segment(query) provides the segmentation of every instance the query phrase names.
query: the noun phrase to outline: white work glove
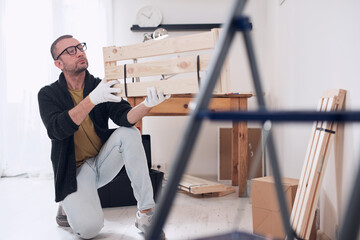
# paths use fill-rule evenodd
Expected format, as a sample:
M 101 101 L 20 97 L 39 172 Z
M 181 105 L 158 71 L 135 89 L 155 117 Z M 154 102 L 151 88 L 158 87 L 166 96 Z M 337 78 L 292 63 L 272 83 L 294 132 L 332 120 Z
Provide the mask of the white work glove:
M 152 88 L 147 88 L 147 96 L 145 100 L 142 102 L 148 107 L 153 107 L 161 103 L 165 100 L 170 98 L 171 95 L 164 95 L 161 90 L 157 92 L 156 88 L 154 87 L 150 87 Z
M 123 99 L 120 97 L 113 94 L 120 93 L 121 93 L 121 88 L 112 88 L 112 86 L 118 82 L 117 80 L 113 80 L 108 82 L 104 79 L 98 85 L 89 95 L 91 102 L 95 105 L 105 102 L 119 102 Z

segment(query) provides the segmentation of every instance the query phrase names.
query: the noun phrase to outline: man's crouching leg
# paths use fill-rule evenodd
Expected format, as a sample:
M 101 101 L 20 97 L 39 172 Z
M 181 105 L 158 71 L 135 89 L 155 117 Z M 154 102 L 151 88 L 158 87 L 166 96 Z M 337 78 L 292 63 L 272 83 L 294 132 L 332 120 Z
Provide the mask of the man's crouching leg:
M 84 219 L 84 221 L 80 223 L 75 223 L 72 227 L 70 222 L 70 225 L 74 233 L 78 236 L 84 239 L 91 239 L 97 236 L 103 227 L 104 225 L 104 220 L 99 218 L 98 219 L 94 219 L 88 218 L 89 219 Z
M 104 225 L 104 217 L 103 212 L 100 201 L 97 191 L 96 180 L 96 175 L 95 171 L 87 161 L 82 166 L 77 169 L 77 191 L 67 196 L 63 201 L 63 207 L 67 217 L 70 226 L 75 234 L 80 237 L 84 239 L 90 239 L 96 237 Z
M 99 154 L 96 158 L 97 159 L 96 164 L 99 174 L 98 183 L 99 188 L 111 181 L 117 174 L 124 164 L 133 189 L 134 196 L 138 203 L 137 205 L 139 210 L 145 210 L 153 208 L 155 205 L 153 197 L 153 191 L 145 151 L 142 142 L 141 134 L 137 128 L 133 127 L 120 127 L 115 131 L 114 131 L 102 148 Z
M 139 130 L 134 127 L 130 128 L 121 128 L 118 135 L 119 139 L 121 143 L 120 147 L 120 151 L 122 154 L 122 159 L 124 163 L 126 168 L 127 174 L 131 182 L 131 185 L 133 189 L 134 196 L 137 201 L 137 206 L 139 210 L 146 210 L 154 208 L 155 204 L 153 196 L 153 188 L 151 182 L 145 151 L 142 143 L 142 139 Z

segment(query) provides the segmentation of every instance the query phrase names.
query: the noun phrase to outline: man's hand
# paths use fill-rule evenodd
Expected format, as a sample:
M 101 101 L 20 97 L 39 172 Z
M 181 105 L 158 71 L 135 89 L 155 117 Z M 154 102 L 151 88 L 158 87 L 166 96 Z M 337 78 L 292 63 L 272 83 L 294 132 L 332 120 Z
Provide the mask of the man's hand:
M 108 82 L 104 79 L 98 85 L 89 95 L 89 97 L 91 101 L 94 105 L 105 102 L 119 102 L 123 99 L 120 97 L 113 94 L 117 93 L 121 93 L 121 89 L 119 88 L 112 88 L 112 86 L 118 82 L 117 80 L 113 80 Z
M 161 103 L 165 100 L 170 98 L 171 95 L 164 95 L 161 90 L 157 92 L 156 88 L 154 87 L 150 87 L 152 88 L 147 88 L 147 98 L 142 102 L 144 103 L 146 107 L 153 107 Z

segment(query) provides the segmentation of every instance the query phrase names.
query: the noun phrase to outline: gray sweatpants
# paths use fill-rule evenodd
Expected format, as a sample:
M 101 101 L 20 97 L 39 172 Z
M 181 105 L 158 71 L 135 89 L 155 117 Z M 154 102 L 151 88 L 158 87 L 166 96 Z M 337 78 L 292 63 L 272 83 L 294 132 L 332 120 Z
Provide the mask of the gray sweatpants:
M 132 186 L 138 209 L 143 210 L 155 207 L 153 196 L 153 191 L 150 178 L 144 149 L 142 143 L 140 132 L 135 128 L 119 127 L 110 137 L 101 149 L 97 156 L 89 159 L 81 166 L 77 170 L 77 191 L 67 196 L 62 202 L 69 224 L 76 235 L 82 238 L 88 239 L 96 236 L 100 231 L 104 225 L 104 217 L 97 191 L 97 189 L 109 183 L 120 171 L 124 164 Z

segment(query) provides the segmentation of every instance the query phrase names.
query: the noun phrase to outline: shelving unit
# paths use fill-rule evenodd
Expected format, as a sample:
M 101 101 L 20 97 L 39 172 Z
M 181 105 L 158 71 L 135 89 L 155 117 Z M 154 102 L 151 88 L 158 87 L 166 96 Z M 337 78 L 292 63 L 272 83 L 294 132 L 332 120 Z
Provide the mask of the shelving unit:
M 220 28 L 222 24 L 220 23 L 208 23 L 204 24 L 162 24 L 156 27 L 141 27 L 138 25 L 132 25 L 131 29 L 130 30 L 135 32 L 152 31 L 156 30 L 158 28 L 164 28 L 168 31 L 206 31 L 210 30 L 214 28 Z

